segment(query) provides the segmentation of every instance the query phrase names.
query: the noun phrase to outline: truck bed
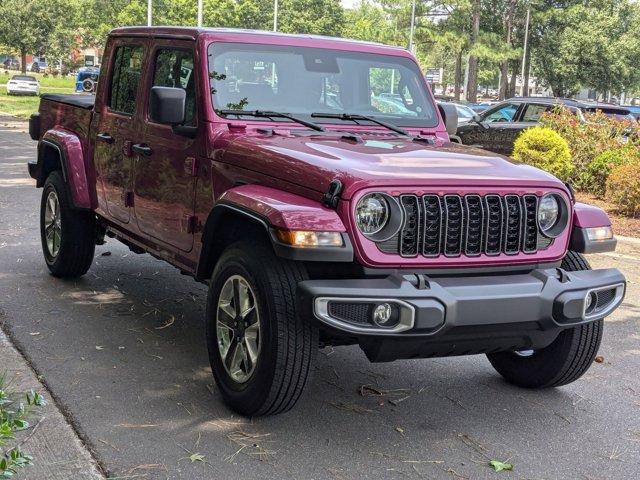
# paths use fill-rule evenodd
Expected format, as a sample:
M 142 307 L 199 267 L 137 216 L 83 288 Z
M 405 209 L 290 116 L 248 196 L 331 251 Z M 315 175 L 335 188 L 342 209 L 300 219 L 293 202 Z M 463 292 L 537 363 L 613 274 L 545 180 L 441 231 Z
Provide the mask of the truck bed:
M 84 109 L 90 110 L 93 108 L 95 101 L 95 95 L 75 94 L 43 94 L 41 97 L 42 99 L 65 104 Z
M 95 100 L 95 95 L 73 94 L 43 94 L 41 98 L 38 114 L 31 117 L 30 124 L 30 133 L 33 139 L 40 139 L 49 129 L 63 129 L 75 133 L 80 139 L 84 147 L 87 144 Z

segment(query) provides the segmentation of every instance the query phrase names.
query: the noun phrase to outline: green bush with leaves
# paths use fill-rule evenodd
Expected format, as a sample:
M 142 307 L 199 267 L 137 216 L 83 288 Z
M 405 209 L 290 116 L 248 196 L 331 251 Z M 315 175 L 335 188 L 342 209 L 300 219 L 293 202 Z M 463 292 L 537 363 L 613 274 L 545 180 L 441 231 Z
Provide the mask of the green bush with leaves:
M 615 204 L 619 213 L 635 217 L 640 216 L 640 160 L 635 160 L 614 168 L 611 172 L 606 183 L 606 192 L 607 198 Z
M 32 457 L 22 452 L 19 444 L 5 449 L 9 444 L 15 441 L 15 432 L 26 430 L 30 426 L 27 419 L 37 408 L 46 405 L 45 399 L 36 392 L 32 391 L 24 395 L 9 391 L 6 379 L 6 374 L 0 374 L 0 479 L 10 479 L 21 469 L 32 464 Z
M 592 179 L 588 171 L 588 166 L 601 154 L 607 151 L 620 149 L 626 145 L 638 144 L 640 128 L 638 123 L 609 117 L 600 112 L 594 113 L 575 113 L 563 107 L 559 107 L 542 115 L 540 119 L 541 125 L 557 132 L 568 143 L 571 154 L 571 161 L 574 167 L 572 176 L 568 180 L 579 190 L 589 191 Z
M 522 132 L 515 142 L 513 156 L 515 159 L 544 170 L 563 180 L 567 180 L 571 177 L 574 168 L 571 162 L 571 156 L 568 144 L 560 135 L 550 128 L 542 127 L 533 127 Z
M 637 147 L 631 145 L 623 147 L 604 151 L 597 156 L 587 167 L 583 175 L 583 186 L 586 191 L 600 197 L 605 195 L 607 179 L 614 168 L 627 163 L 631 161 L 640 159 L 640 155 Z

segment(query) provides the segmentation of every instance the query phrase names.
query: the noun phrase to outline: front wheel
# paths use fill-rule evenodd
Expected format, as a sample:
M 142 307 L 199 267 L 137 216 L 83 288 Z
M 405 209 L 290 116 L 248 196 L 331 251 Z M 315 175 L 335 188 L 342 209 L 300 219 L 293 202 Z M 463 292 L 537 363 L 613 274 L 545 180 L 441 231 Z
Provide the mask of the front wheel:
M 40 224 L 42 248 L 46 264 L 53 276 L 61 278 L 69 278 L 78 277 L 85 274 L 90 267 L 94 256 L 96 236 L 96 220 L 92 212 L 78 210 L 73 208 L 71 199 L 60 171 L 54 171 L 48 176 L 43 189 L 40 214 Z
M 318 330 L 298 315 L 296 303 L 297 283 L 306 278 L 306 272 L 301 264 L 277 258 L 269 246 L 241 241 L 227 248 L 216 265 L 210 284 L 207 305 L 206 330 L 210 361 L 215 380 L 224 400 L 234 410 L 246 416 L 270 415 L 287 411 L 295 405 L 310 377 L 318 346 Z
M 527 388 L 541 388 L 556 387 L 568 384 L 580 378 L 591 366 L 597 354 L 601 342 L 604 320 L 598 320 L 587 324 L 577 326 L 563 330 L 551 344 L 543 349 L 524 352 L 503 352 L 486 355 L 490 362 L 497 371 L 510 383 Z M 583 255 L 575 252 L 569 251 L 562 263 L 562 268 L 568 271 L 591 270 L 590 265 Z

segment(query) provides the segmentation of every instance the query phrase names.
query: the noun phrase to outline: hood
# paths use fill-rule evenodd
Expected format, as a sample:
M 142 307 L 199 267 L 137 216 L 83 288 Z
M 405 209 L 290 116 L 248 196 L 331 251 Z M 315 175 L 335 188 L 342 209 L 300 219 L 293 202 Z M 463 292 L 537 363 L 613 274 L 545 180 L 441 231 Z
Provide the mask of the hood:
M 565 189 L 563 183 L 553 176 L 536 168 L 516 162 L 511 159 L 485 151 L 449 142 L 442 142 L 432 145 L 389 134 L 364 134 L 353 139 L 346 134 L 335 132 L 316 134 L 301 133 L 265 134 L 245 132 L 241 135 L 228 133 L 223 161 L 230 163 L 320 192 L 325 192 L 332 180 L 339 179 L 344 185 L 342 197 L 348 199 L 359 189 L 373 187 L 400 187 L 433 188 L 439 186 L 488 186 L 521 188 L 526 187 L 552 187 Z

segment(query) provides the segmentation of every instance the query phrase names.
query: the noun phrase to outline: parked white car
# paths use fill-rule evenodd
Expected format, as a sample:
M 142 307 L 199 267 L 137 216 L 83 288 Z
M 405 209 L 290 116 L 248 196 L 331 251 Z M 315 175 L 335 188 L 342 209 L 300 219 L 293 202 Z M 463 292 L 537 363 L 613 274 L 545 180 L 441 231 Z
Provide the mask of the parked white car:
M 13 75 L 7 83 L 6 88 L 8 95 L 20 94 L 27 95 L 39 95 L 40 91 L 40 85 L 38 79 L 32 76 L 22 75 Z

